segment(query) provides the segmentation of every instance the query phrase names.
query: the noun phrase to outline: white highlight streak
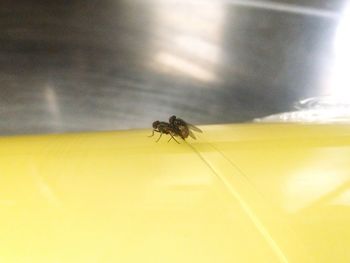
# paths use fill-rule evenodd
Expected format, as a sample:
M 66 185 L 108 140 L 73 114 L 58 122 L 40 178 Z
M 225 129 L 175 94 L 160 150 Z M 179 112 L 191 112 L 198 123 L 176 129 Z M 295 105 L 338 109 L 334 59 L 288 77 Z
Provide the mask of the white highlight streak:
M 240 6 L 245 7 L 251 7 L 261 9 L 270 10 L 289 13 L 300 14 L 312 16 L 323 17 L 328 18 L 335 19 L 339 17 L 339 14 L 336 12 L 320 9 L 315 8 L 289 4 L 272 2 L 261 1 L 243 0 L 223 0 L 224 3 Z

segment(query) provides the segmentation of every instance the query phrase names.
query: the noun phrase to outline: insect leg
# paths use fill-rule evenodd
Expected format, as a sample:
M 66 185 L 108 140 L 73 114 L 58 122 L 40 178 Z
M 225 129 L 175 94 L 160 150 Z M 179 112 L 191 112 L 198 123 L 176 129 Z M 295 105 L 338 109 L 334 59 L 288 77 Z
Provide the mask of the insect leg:
M 153 137 L 154 135 L 154 131 L 156 130 L 152 130 L 152 134 L 149 136 L 147 137 Z
M 156 141 L 157 143 L 159 141 L 163 134 L 164 133 L 160 132 L 160 136 L 159 137 Z
M 179 144 L 180 144 L 171 133 L 169 133 L 171 137 L 168 141 L 169 143 L 171 139 L 173 139 Z

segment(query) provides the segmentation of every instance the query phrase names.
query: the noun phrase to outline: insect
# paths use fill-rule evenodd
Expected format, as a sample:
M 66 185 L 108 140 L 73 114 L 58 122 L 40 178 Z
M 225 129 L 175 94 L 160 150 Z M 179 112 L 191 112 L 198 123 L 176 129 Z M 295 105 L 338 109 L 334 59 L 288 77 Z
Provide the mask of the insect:
M 195 135 L 193 134 L 192 130 L 198 132 L 202 133 L 202 130 L 201 130 L 197 127 L 189 123 L 188 123 L 181 119 L 173 115 L 169 118 L 169 122 L 172 129 L 175 133 L 175 134 L 179 136 L 184 140 L 189 136 L 193 138 L 194 139 L 196 139 Z
M 172 125 L 171 127 L 170 123 L 160 121 L 156 120 L 158 121 L 153 122 L 152 126 L 153 128 L 152 133 L 149 137 L 155 136 L 154 135 L 155 131 L 156 132 L 160 133 L 160 135 L 158 139 L 155 141 L 157 142 L 159 141 L 163 134 L 168 134 L 172 137 L 168 140 L 168 142 L 172 139 L 174 139 L 178 144 L 179 142 L 173 137 L 178 135 L 173 131 Z
M 152 133 L 149 137 L 153 137 L 155 132 L 161 133 L 159 137 L 156 141 L 158 142 L 162 136 L 164 134 L 168 134 L 172 137 L 168 140 L 168 142 L 172 139 L 174 139 L 178 144 L 179 142 L 175 139 L 175 135 L 181 137 L 184 141 L 189 136 L 193 138 L 193 139 L 197 139 L 196 138 L 192 131 L 193 130 L 197 132 L 202 132 L 200 129 L 193 125 L 188 123 L 181 119 L 176 117 L 177 116 L 171 116 L 169 119 L 169 124 L 168 122 L 156 121 L 152 123 L 153 129 Z

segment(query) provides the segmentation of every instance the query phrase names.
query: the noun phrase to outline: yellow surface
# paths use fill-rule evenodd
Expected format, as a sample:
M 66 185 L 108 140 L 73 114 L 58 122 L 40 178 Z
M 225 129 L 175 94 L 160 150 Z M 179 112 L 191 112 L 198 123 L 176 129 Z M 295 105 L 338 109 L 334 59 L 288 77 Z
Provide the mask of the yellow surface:
M 39 136 L 5 137 L 0 139 L 0 262 L 64 262 L 235 262 L 350 262 L 350 126 L 344 125 L 247 124 L 241 125 L 201 126 L 204 133 L 199 135 L 197 141 L 190 140 L 180 145 L 163 138 L 157 144 L 154 138 L 148 138 L 150 130 Z

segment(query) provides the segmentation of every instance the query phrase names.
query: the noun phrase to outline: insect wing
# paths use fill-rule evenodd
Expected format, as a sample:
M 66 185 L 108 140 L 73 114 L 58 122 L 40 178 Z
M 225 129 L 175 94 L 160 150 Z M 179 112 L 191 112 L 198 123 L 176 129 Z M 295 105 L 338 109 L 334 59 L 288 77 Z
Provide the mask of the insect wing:
M 186 126 L 190 129 L 194 130 L 194 131 L 202 133 L 202 130 L 195 126 L 195 125 L 188 123 L 183 120 L 179 118 L 176 118 L 176 120 L 179 126 L 180 125 Z
M 203 131 L 197 127 L 191 124 L 187 123 L 188 127 L 193 130 L 197 132 L 198 132 L 202 133 Z
M 193 138 L 193 139 L 197 139 L 196 138 L 192 131 L 190 129 L 189 131 L 189 136 Z

